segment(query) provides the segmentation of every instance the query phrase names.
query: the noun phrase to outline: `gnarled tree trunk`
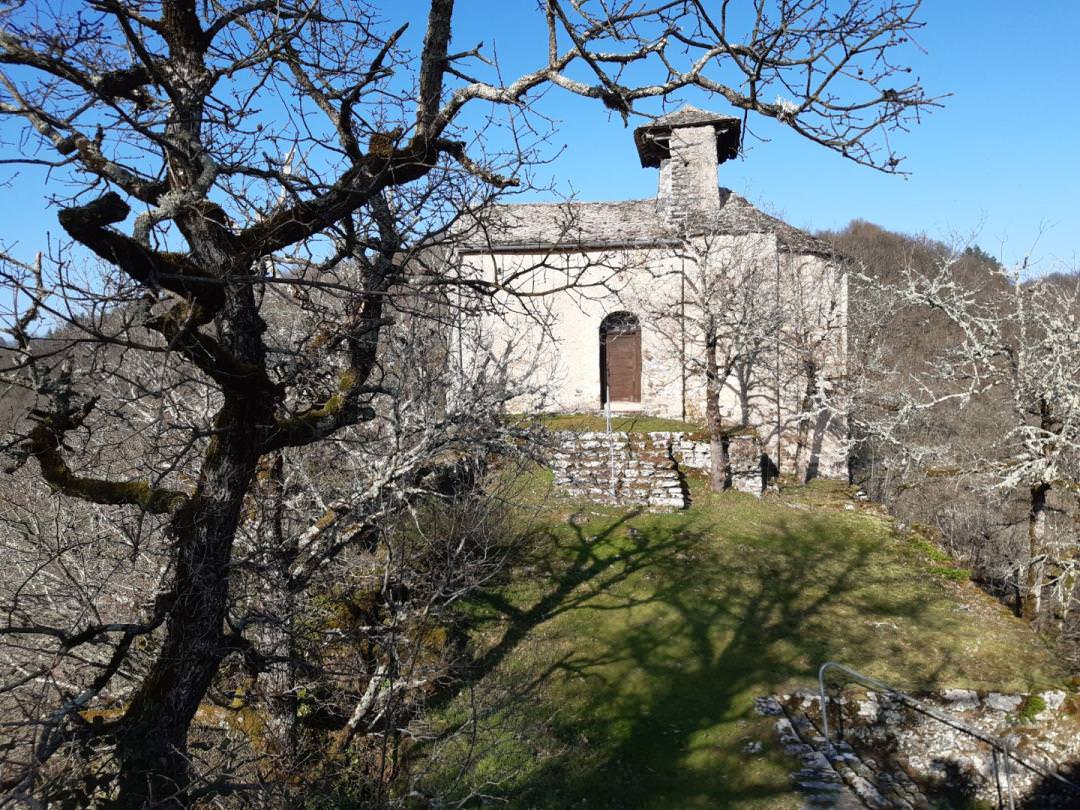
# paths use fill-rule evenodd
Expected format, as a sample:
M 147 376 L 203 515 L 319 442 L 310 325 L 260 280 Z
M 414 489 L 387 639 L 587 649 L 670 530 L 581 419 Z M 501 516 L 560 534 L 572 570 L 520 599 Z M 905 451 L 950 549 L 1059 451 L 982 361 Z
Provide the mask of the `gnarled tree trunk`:
M 1022 616 L 1029 621 L 1037 621 L 1041 610 L 1041 595 L 1045 573 L 1046 529 L 1046 501 L 1050 486 L 1044 483 L 1040 483 L 1031 487 L 1029 491 L 1028 537 L 1029 557 L 1022 607 Z
M 159 654 L 124 715 L 117 738 L 120 767 L 117 808 L 184 806 L 188 778 L 187 731 L 223 659 L 233 650 L 225 631 L 231 551 L 242 507 L 256 468 L 258 436 L 251 424 L 252 403 L 231 402 L 225 405 L 216 418 L 218 433 L 208 449 L 195 495 L 171 520 L 170 533 L 177 550 L 174 600 L 166 625 L 166 635 Z

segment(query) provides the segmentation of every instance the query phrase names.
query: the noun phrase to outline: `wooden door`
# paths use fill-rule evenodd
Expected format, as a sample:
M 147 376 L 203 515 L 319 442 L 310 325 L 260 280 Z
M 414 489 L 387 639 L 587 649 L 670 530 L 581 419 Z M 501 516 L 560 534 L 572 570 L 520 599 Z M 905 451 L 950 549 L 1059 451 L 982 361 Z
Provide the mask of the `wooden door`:
M 601 332 L 601 401 L 605 402 L 609 391 L 612 402 L 641 402 L 641 339 L 640 330 L 635 318 L 633 323 L 621 322 Z

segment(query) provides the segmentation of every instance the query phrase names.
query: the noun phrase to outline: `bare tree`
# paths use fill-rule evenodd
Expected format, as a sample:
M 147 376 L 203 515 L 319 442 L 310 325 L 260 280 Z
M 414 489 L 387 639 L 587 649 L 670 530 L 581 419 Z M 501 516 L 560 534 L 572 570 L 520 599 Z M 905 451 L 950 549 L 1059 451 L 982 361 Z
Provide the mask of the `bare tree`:
M 993 261 L 978 285 L 956 272 L 965 254 L 959 251 L 944 255 L 931 269 L 909 264 L 899 269 L 898 277 L 887 288 L 893 301 L 909 307 L 929 307 L 952 326 L 951 334 L 914 375 L 913 384 L 892 390 L 892 405 L 869 431 L 904 446 L 903 429 L 922 414 L 946 407 L 976 409 L 983 400 L 996 403 L 999 426 L 985 448 L 967 448 L 962 454 L 949 447 L 904 447 L 930 475 L 963 477 L 989 493 L 1019 493 L 1026 500 L 1027 552 L 1018 583 L 1022 616 L 1034 621 L 1041 616 L 1044 591 L 1052 584 L 1059 586 L 1059 601 L 1068 605 L 1076 561 L 1061 557 L 1062 547 L 1054 548 L 1047 534 L 1047 501 L 1052 490 L 1075 491 L 1080 480 L 1080 340 L 1076 326 L 1080 301 L 1078 284 L 1053 277 L 1030 277 L 1025 264 L 1009 269 Z M 1057 572 L 1051 583 L 1046 572 Z
M 639 284 L 631 284 L 623 294 L 665 344 L 664 354 L 671 357 L 686 382 L 687 395 L 697 401 L 688 404 L 688 412 L 703 415 L 710 440 L 710 487 L 717 492 L 733 486 L 729 447 L 734 434 L 766 423 L 759 410 L 765 392 L 764 355 L 773 350 L 781 328 L 771 239 L 763 234 L 741 235 L 683 235 L 678 236 L 671 261 L 649 261 L 651 272 L 644 274 Z
M 296 589 L 346 548 L 365 548 L 379 523 L 406 503 L 441 454 L 488 443 L 461 414 L 488 417 L 498 408 L 498 385 L 463 410 L 422 408 L 419 423 L 401 408 L 430 365 L 391 352 L 390 325 L 456 287 L 463 309 L 482 308 L 495 283 L 462 276 L 444 251 L 418 250 L 444 239 L 461 212 L 527 180 L 529 166 L 543 139 L 531 114 L 541 90 L 553 86 L 597 100 L 626 117 L 639 101 L 694 87 L 722 96 L 737 109 L 772 118 L 859 163 L 892 172 L 899 166 L 884 134 L 910 124 L 932 102 L 891 56 L 916 31 L 918 2 L 851 0 L 838 13 L 823 1 L 800 4 L 757 2 L 737 19 L 693 1 L 619 6 L 545 0 L 531 22 L 548 51 L 535 68 L 507 81 L 479 47 L 452 51 L 453 1 L 431 0 L 422 43 L 410 46 L 408 23 L 368 2 L 95 2 L 74 9 L 9 2 L 0 14 L 0 113 L 25 125 L 8 162 L 47 166 L 60 225 L 71 242 L 42 263 L 4 265 L 15 307 L 6 322 L 18 345 L 4 376 L 34 403 L 6 441 L 25 487 L 32 469 L 58 497 L 53 526 L 8 527 L 30 549 L 56 544 L 22 584 L 5 586 L 13 606 L 2 632 L 14 656 L 4 688 L 29 724 L 4 769 L 3 787 L 26 800 L 46 796 L 60 768 L 57 751 L 88 764 L 79 801 L 102 800 L 121 807 L 180 805 L 234 786 L 205 782 L 208 762 L 188 746 L 189 729 L 229 664 L 266 672 L 269 604 L 235 598 L 245 568 L 269 553 Z M 279 531 L 292 467 L 308 448 L 334 448 L 359 446 L 363 487 L 306 527 Z M 133 599 L 102 599 L 111 572 L 125 568 Z M 32 316 L 50 317 L 60 339 L 31 345 Z M 514 125 L 509 145 L 492 139 L 480 108 Z M 88 519 L 102 536 L 77 534 Z M 463 374 L 450 393 L 473 389 Z M 450 383 L 444 368 L 427 380 Z M 396 363 L 412 363 L 411 382 Z
M 623 293 L 665 344 L 663 354 L 674 359 L 672 366 L 685 376 L 689 412 L 703 418 L 710 438 L 710 485 L 715 492 L 733 486 L 730 445 L 738 435 L 755 442 L 755 460 L 768 453 L 775 476 L 783 455 L 801 474 L 815 477 L 826 436 L 846 420 L 847 402 L 840 379 L 846 370 L 846 284 L 843 267 L 828 256 L 800 255 L 783 248 L 773 233 L 690 234 L 676 234 L 671 258 L 649 257 L 642 282 L 628 284 Z

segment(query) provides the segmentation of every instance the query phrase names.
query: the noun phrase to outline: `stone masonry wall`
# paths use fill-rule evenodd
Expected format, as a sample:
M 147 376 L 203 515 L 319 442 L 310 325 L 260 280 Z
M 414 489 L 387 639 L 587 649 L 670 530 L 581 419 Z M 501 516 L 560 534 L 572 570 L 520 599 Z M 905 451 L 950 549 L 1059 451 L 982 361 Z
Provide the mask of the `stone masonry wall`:
M 688 493 L 677 463 L 670 453 L 670 444 L 666 438 L 653 440 L 652 434 L 631 434 L 624 432 L 561 432 L 556 435 L 556 442 L 550 461 L 555 477 L 555 484 L 572 495 L 603 503 L 646 506 L 652 508 L 682 508 L 688 505 Z
M 683 508 L 691 503 L 685 479 L 685 471 L 708 472 L 711 458 L 709 443 L 695 434 L 676 432 L 629 433 L 625 432 L 565 432 L 556 433 L 550 460 L 556 485 L 573 495 L 602 503 L 643 506 L 662 509 Z M 760 496 L 762 489 L 761 457 L 755 436 L 741 436 L 732 438 L 729 449 L 732 466 L 734 488 Z
M 719 188 L 717 180 L 718 159 L 717 155 L 716 132 L 713 126 L 683 127 L 672 130 L 669 141 L 670 157 L 661 163 L 657 204 L 659 215 L 671 224 L 718 210 L 720 206 Z
M 734 488 L 739 491 L 760 496 L 763 490 L 762 451 L 758 438 L 752 434 L 731 436 L 728 450 L 732 473 L 732 483 Z M 652 433 L 651 436 L 667 436 L 670 444 L 672 454 L 682 468 L 708 473 L 711 468 L 711 455 L 710 444 L 702 435 L 682 432 Z

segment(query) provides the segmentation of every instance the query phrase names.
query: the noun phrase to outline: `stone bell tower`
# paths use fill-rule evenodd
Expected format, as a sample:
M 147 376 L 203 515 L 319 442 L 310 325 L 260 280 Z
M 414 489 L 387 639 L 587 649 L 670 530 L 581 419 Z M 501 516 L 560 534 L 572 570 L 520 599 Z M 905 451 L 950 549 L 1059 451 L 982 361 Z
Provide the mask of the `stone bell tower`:
M 668 223 L 674 225 L 693 222 L 719 210 L 720 204 L 717 170 L 719 164 L 738 155 L 741 122 L 737 118 L 715 114 L 687 105 L 677 111 L 661 117 L 650 124 L 635 129 L 634 136 L 642 166 L 660 168 L 657 213 Z

